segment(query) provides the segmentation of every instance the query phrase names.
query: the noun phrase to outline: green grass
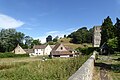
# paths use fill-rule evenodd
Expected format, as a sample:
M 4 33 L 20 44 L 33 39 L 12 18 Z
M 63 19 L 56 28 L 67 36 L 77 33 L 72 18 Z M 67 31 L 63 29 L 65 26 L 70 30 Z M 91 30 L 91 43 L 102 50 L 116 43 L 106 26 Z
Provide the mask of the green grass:
M 114 80 L 120 80 L 120 55 L 112 55 L 106 56 L 100 55 L 98 60 L 96 60 L 96 63 L 99 64 L 99 66 L 96 66 L 97 69 L 98 67 L 99 69 L 100 65 L 104 65 L 102 66 L 108 71 L 108 75 L 110 79 L 111 78 Z M 98 70 L 98 72 L 99 72 L 99 71 Z
M 29 59 L 24 58 L 20 59 L 22 58 L 8 58 L 8 62 L 7 63 L 7 58 L 5 59 L 0 59 L 0 79 L 3 80 L 66 80 L 83 64 L 90 56 L 91 55 L 86 55 L 82 56 L 81 54 L 81 56 L 73 58 L 59 58 L 49 59 L 46 61 L 42 61 L 38 59 L 34 58 L 29 58 Z M 30 61 L 28 60 L 30 59 Z M 37 60 L 34 60 L 35 59 Z

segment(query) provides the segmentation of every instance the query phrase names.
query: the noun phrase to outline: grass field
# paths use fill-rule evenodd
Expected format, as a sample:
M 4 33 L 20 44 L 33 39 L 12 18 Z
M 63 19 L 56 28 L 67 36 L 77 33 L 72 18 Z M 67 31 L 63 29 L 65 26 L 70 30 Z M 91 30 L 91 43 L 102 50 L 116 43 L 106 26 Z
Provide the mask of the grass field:
M 0 80 L 67 80 L 81 65 L 87 60 L 90 55 L 83 56 L 81 55 L 82 56 L 71 58 L 59 58 L 49 59 L 46 61 L 42 61 L 38 58 L 1 58 L 0 61 Z
M 100 75 L 100 68 L 104 68 L 107 72 L 108 76 L 110 80 L 120 80 L 120 55 L 111 55 L 109 56 L 99 56 L 99 58 L 100 59 L 96 60 L 96 64 L 100 66 L 96 66 L 95 69 L 96 69 L 95 73 L 96 75 L 94 76 L 100 77 L 99 73 Z M 98 79 L 92 79 L 95 80 L 100 80 Z
M 88 47 L 92 47 L 92 44 L 85 43 L 81 44 L 75 44 L 68 42 L 72 39 L 70 38 L 62 38 L 61 40 L 60 38 L 58 42 L 62 42 L 65 46 L 68 46 L 74 49 L 79 48 L 77 47 L 83 48 Z

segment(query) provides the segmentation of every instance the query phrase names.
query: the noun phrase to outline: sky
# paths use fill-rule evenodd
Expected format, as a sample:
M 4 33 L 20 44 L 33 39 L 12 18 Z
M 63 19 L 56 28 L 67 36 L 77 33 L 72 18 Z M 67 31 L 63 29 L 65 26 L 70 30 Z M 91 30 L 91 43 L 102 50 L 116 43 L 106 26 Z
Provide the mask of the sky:
M 45 40 L 48 35 L 52 35 L 54 37 L 56 36 L 63 37 L 63 35 L 67 35 L 76 30 L 82 27 L 86 27 L 89 29 L 93 27 L 94 26 L 101 25 L 104 19 L 109 15 L 112 20 L 114 24 L 116 21 L 116 17 L 120 18 L 120 0 L 0 0 L 0 29 L 3 29 L 14 28 L 18 31 L 22 32 L 26 35 L 28 35 L 34 38 L 35 39 L 40 39 L 42 43 L 46 41 Z

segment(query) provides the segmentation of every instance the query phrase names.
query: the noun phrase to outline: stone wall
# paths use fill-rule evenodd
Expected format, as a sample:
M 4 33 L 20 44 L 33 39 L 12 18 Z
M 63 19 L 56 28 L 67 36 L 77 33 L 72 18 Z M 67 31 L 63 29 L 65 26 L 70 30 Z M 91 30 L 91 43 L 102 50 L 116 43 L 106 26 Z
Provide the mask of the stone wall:
M 93 73 L 94 67 L 95 53 L 95 51 L 92 56 L 79 68 L 76 72 L 77 73 L 75 73 L 67 80 L 92 80 Z

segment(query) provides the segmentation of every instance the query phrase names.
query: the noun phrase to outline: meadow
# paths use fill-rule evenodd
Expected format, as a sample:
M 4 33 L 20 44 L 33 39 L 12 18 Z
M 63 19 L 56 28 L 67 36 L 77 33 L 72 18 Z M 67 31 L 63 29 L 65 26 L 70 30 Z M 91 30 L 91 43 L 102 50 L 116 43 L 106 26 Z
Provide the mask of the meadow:
M 91 56 L 89 55 L 80 55 L 80 56 L 72 58 L 57 58 L 49 59 L 46 61 L 42 61 L 39 57 L 37 58 L 31 58 L 27 57 L 21 58 L 0 58 L 0 79 L 3 80 L 67 80 L 83 63 Z

